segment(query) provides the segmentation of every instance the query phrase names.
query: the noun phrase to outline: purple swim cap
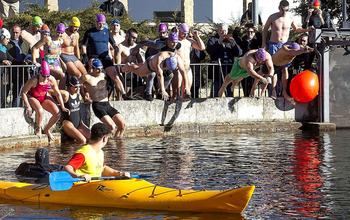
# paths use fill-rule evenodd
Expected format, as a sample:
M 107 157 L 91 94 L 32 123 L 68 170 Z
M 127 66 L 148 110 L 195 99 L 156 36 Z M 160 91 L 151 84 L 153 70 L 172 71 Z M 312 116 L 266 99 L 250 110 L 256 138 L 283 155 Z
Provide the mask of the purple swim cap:
M 293 43 L 290 47 L 291 49 L 296 50 L 300 50 L 300 45 L 297 43 Z
M 49 65 L 47 61 L 42 61 L 41 66 L 41 67 L 40 71 L 42 75 L 49 76 L 50 74 L 50 69 Z
M 266 53 L 265 49 L 261 48 L 259 49 L 258 49 L 257 53 L 256 51 L 259 60 L 264 61 L 265 61 L 267 56 Z
M 106 22 L 106 19 L 104 15 L 102 14 L 98 14 L 96 17 L 96 22 Z
M 168 40 L 171 41 L 177 42 L 178 40 L 178 34 L 175 32 L 171 32 L 168 37 Z
M 160 24 L 159 24 L 158 28 L 158 32 L 168 32 L 167 26 L 163 23 L 162 23 Z
M 61 23 L 57 25 L 56 29 L 56 33 L 64 33 L 65 31 L 65 25 L 62 23 Z
M 189 28 L 187 24 L 186 23 L 182 23 L 179 27 L 179 30 L 183 33 L 189 33 Z

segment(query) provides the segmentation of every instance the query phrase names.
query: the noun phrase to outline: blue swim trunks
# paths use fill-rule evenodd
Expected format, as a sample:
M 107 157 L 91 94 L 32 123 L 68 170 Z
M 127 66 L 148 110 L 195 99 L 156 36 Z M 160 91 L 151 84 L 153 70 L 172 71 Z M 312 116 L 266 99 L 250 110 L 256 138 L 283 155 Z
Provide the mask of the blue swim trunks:
M 271 56 L 277 52 L 282 46 L 287 44 L 288 45 L 292 44 L 290 42 L 280 43 L 269 42 L 269 52 Z

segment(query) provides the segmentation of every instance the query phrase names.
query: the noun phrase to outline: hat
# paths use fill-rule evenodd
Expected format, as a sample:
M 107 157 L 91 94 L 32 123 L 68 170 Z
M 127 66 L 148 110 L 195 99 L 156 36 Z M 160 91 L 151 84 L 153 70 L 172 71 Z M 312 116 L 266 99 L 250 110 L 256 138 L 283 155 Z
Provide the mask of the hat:
M 265 49 L 261 48 L 257 50 L 257 53 L 256 51 L 259 60 L 264 61 L 266 60 L 266 55 L 267 57 Z
M 171 32 L 168 37 L 168 40 L 171 41 L 177 42 L 178 40 L 178 34 L 175 32 Z
M 48 62 L 44 60 L 43 62 L 42 60 L 40 71 L 42 75 L 49 76 L 50 74 L 50 68 Z
M 106 22 L 106 19 L 104 15 L 102 14 L 98 14 L 96 17 L 96 22 Z
M 121 25 L 120 21 L 116 19 L 114 20 L 113 20 L 111 24 L 113 25 L 115 23 L 119 23 L 117 24 Z
M 166 66 L 167 64 L 168 69 L 173 70 L 175 70 L 177 66 L 177 60 L 173 55 L 171 58 L 170 56 L 167 60 L 166 58 Z
M 320 8 L 321 4 L 321 1 L 319 0 L 313 0 L 312 7 L 315 8 Z
M 6 38 L 10 39 L 11 37 L 10 33 L 6 28 L 2 28 L 1 30 L 0 28 L 0 38 L 2 39 Z
M 57 25 L 56 29 L 56 33 L 64 33 L 65 31 L 65 25 L 62 23 L 61 23 Z
M 158 28 L 158 32 L 168 32 L 167 26 L 163 23 L 162 23 L 160 24 L 159 24 Z
M 80 27 L 80 20 L 76 17 L 72 17 L 71 21 L 70 21 L 69 25 L 72 26 Z
M 43 25 L 42 19 L 38 16 L 36 16 L 32 19 L 31 24 L 34 26 L 39 26 Z
M 79 79 L 75 76 L 71 76 L 68 78 L 68 82 L 70 86 L 73 86 L 81 84 L 80 83 Z
M 179 27 L 179 30 L 183 33 L 189 33 L 189 28 L 187 24 L 186 23 L 182 23 Z
M 92 64 L 92 68 L 95 69 L 100 67 L 104 67 L 103 66 L 102 62 L 98 59 L 97 58 L 93 60 L 91 66 Z
M 42 30 L 40 30 L 44 33 L 49 33 L 50 35 L 51 32 L 49 28 L 45 23 L 42 27 Z

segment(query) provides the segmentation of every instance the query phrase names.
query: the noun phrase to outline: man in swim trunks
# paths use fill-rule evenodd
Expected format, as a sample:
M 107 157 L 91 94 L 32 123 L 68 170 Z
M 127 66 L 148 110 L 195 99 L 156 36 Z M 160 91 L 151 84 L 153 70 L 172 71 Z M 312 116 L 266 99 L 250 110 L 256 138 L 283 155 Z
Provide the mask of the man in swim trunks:
M 271 55 L 261 48 L 257 50 L 251 50 L 247 52 L 244 56 L 240 58 L 234 63 L 232 68 L 230 74 L 226 75 L 224 82 L 222 86 L 219 91 L 218 96 L 222 97 L 225 90 L 228 84 L 232 82 L 231 91 L 233 91 L 238 82 L 239 82 L 246 77 L 251 76 L 265 84 L 271 83 L 270 77 L 272 77 L 274 73 L 274 70 Z M 268 69 L 268 73 L 266 78 L 256 73 L 255 69 L 263 64 L 264 62 Z
M 272 56 L 272 60 L 274 67 L 274 72 L 277 74 L 282 73 L 283 95 L 286 100 L 288 100 L 292 101 L 292 98 L 288 95 L 286 90 L 288 81 L 288 68 L 291 64 L 295 57 L 301 54 L 311 52 L 313 51 L 313 48 L 307 47 L 309 46 L 302 47 L 298 44 L 294 42 L 291 46 L 287 45 L 285 45 L 281 48 L 274 54 Z M 260 71 L 257 73 L 260 75 L 264 75 L 268 74 L 268 69 L 266 63 L 264 63 Z M 254 96 L 254 92 L 257 85 L 259 81 L 256 77 L 251 91 L 250 96 Z M 261 96 L 263 95 L 266 89 L 267 85 L 265 84 L 262 88 L 261 92 Z M 272 89 L 275 90 L 276 88 L 276 84 L 273 80 L 272 85 Z
M 279 6 L 279 12 L 270 15 L 265 25 L 263 30 L 262 43 L 262 48 L 266 47 L 267 36 L 268 30 L 271 26 L 271 35 L 269 45 L 269 51 L 270 55 L 275 54 L 282 46 L 286 44 L 291 44 L 288 42 L 290 30 L 291 26 L 296 33 L 302 33 L 310 31 L 314 29 L 313 27 L 309 27 L 308 29 L 304 29 L 295 25 L 294 19 L 291 13 L 288 13 L 289 9 L 289 2 L 286 0 L 281 0 Z M 272 90 L 271 96 L 276 97 L 276 90 Z M 277 82 L 277 74 L 272 80 Z
M 77 151 L 75 153 L 67 164 L 64 168 L 64 170 L 71 174 L 72 178 L 84 177 L 87 182 L 91 182 L 91 177 L 110 176 L 121 176 L 130 177 L 130 172 L 122 172 L 111 168 L 104 163 L 104 153 L 102 149 L 107 143 L 109 137 L 111 133 L 111 129 L 103 123 L 97 123 L 92 126 L 91 131 L 91 138 L 88 145 L 84 146 Z
M 166 51 L 151 56 L 147 58 L 146 62 L 139 64 L 127 64 L 122 67 L 122 72 L 132 72 L 139 76 L 145 76 L 149 75 L 153 72 L 156 72 L 158 80 L 160 87 L 162 98 L 164 100 L 168 100 L 169 96 L 165 89 L 164 84 L 164 78 L 163 74 L 164 70 L 179 70 L 182 75 L 186 74 L 183 61 L 181 57 L 172 52 Z
M 117 129 L 113 137 L 117 137 L 121 138 L 126 128 L 126 125 L 124 119 L 118 110 L 117 110 L 111 106 L 108 100 L 107 82 L 106 75 L 103 71 L 103 64 L 99 59 L 95 58 L 92 62 L 91 67 L 92 65 L 92 74 L 87 74 L 82 77 L 82 81 L 92 101 L 93 101 L 92 106 L 95 115 L 114 132 L 116 125 Z
M 190 66 L 190 55 L 192 48 L 197 50 L 204 51 L 205 49 L 205 45 L 201 38 L 199 36 L 197 31 L 191 31 L 191 34 L 187 24 L 185 23 L 184 23 L 179 26 L 179 41 L 182 45 L 181 50 L 178 50 L 178 52 L 179 56 L 183 59 L 184 63 L 184 65 L 188 79 L 188 84 L 184 86 L 184 88 L 191 89 L 193 78 L 192 72 Z M 176 79 L 178 78 L 180 84 L 182 84 L 182 79 L 180 74 Z M 194 38 L 194 39 L 189 37 L 190 33 Z
M 65 32 L 62 37 L 63 41 L 63 43 L 61 46 L 61 56 L 60 56 L 62 60 L 66 65 L 67 73 L 73 76 L 75 76 L 79 78 L 83 75 L 84 75 L 88 74 L 83 64 L 79 59 L 80 59 L 79 41 L 79 35 L 78 31 L 80 26 L 80 21 L 77 17 L 73 17 L 70 21 L 69 23 L 69 27 L 65 30 Z
M 40 32 L 43 25 L 42 19 L 39 16 L 35 16 L 32 20 L 28 29 L 26 30 L 22 30 L 21 34 L 22 38 L 26 40 L 30 45 L 30 47 L 31 47 L 38 42 L 41 38 L 41 34 Z
M 83 40 L 82 51 L 83 61 L 85 64 L 89 63 L 89 60 L 96 58 L 102 60 L 103 66 L 107 74 L 114 83 L 115 83 L 117 91 L 121 93 L 124 100 L 131 100 L 126 95 L 122 81 L 122 75 L 118 74 L 112 60 L 108 54 L 108 48 L 109 42 L 114 48 L 115 52 L 118 52 L 118 46 L 114 40 L 108 29 L 105 28 L 106 20 L 105 16 L 102 14 L 97 14 L 95 22 L 95 27 L 90 29 L 85 32 Z

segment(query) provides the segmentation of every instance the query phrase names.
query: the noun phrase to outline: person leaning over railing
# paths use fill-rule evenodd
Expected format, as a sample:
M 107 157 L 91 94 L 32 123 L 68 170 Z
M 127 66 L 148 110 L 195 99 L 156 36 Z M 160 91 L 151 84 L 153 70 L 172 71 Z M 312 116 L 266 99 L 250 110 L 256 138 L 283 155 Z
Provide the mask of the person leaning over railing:
M 27 63 L 31 63 L 31 50 L 29 42 L 28 42 L 22 38 L 21 33 L 21 27 L 17 24 L 16 24 L 11 27 L 10 31 L 11 35 L 11 39 L 6 47 L 8 51 L 11 56 L 18 60 L 24 61 L 24 59 Z M 20 89 L 23 85 L 29 78 L 29 67 L 15 67 L 17 68 L 12 68 L 12 72 L 13 96 L 14 98 L 12 107 L 18 107 L 17 99 L 19 99 L 20 93 Z
M 4 28 L 3 28 L 1 29 L 0 30 L 0 61 L 1 65 L 5 65 L 10 66 L 8 65 L 14 64 L 21 65 L 26 64 L 26 62 L 19 60 L 16 59 L 11 56 L 7 50 L 6 46 L 7 46 L 10 40 L 10 34 L 8 30 Z M 6 104 L 6 100 L 11 86 L 10 79 L 10 73 L 9 68 L 1 68 L 1 98 L 1 108 L 4 108 Z

